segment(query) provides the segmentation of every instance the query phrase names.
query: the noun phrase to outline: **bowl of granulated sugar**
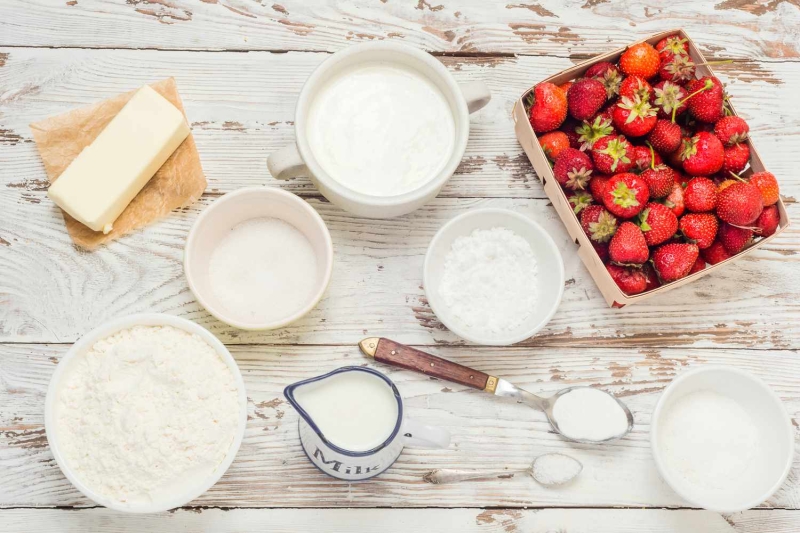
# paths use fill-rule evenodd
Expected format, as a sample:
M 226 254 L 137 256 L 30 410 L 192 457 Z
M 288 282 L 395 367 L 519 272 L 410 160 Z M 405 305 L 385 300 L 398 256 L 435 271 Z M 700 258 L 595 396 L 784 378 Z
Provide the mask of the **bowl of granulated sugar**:
M 431 308 L 441 322 L 455 334 L 471 342 L 487 345 L 509 345 L 525 340 L 540 331 L 554 315 L 561 301 L 564 285 L 564 266 L 559 250 L 553 239 L 540 225 L 523 215 L 509 210 L 488 208 L 470 211 L 454 218 L 444 225 L 432 239 L 425 257 L 423 277 L 426 296 Z

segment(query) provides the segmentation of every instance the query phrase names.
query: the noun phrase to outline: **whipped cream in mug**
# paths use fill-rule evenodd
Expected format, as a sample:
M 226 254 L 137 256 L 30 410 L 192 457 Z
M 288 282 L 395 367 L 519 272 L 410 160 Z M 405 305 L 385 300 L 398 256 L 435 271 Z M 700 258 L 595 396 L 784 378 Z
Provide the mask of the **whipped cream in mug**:
M 444 95 L 434 83 L 414 69 L 393 63 L 367 62 L 347 68 L 332 77 L 315 95 L 309 109 L 307 123 L 308 141 L 315 159 L 331 178 L 355 191 L 374 196 L 394 196 L 412 191 L 435 177 L 446 165 L 454 148 L 455 128 L 453 113 Z

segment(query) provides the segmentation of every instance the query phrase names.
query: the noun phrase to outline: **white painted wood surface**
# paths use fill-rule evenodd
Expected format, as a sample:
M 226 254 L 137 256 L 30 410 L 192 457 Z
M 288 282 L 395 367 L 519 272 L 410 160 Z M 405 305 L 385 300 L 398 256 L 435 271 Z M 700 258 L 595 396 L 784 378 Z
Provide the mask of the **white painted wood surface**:
M 800 229 L 792 228 L 766 249 L 703 280 L 632 308 L 608 310 L 578 258 L 513 135 L 509 111 L 520 93 L 535 82 L 588 56 L 667 28 L 684 26 L 708 57 L 738 59 L 718 68 L 766 163 L 778 175 L 794 221 L 800 220 L 797 144 L 800 139 L 800 107 L 794 104 L 800 81 L 800 8 L 795 1 L 752 0 L 674 1 L 544 0 L 537 2 L 354 0 L 347 1 L 145 0 L 1 0 L 0 5 L 0 528 L 4 531 L 177 531 L 324 530 L 593 532 L 795 532 L 800 523 L 800 458 L 782 489 L 760 509 L 727 516 L 678 508 L 686 506 L 658 477 L 648 449 L 649 417 L 660 391 L 681 370 L 709 363 L 734 365 L 756 373 L 772 385 L 800 426 L 800 305 Z M 293 104 L 306 76 L 331 52 L 358 41 L 391 38 L 438 53 L 458 81 L 485 80 L 494 92 L 491 104 L 472 118 L 472 134 L 463 165 L 438 199 L 412 215 L 392 220 L 366 221 L 348 215 L 321 199 L 307 179 L 279 185 L 306 197 L 330 226 L 336 250 L 334 277 L 327 296 L 318 309 L 292 327 L 269 333 L 243 333 L 216 321 L 194 302 L 181 273 L 182 242 L 198 212 L 220 195 L 244 186 L 278 186 L 266 173 L 266 155 L 292 140 Z M 108 318 L 143 311 L 168 312 L 198 321 L 230 345 L 247 381 L 250 416 L 245 440 L 236 462 L 219 484 L 185 510 L 149 517 L 124 516 L 91 506 L 65 479 L 55 464 L 43 433 L 43 400 L 50 373 L 71 342 Z M 638 422 L 630 438 L 603 448 L 568 445 L 549 432 L 541 415 L 446 383 L 384 367 L 406 396 L 412 417 L 450 429 L 454 445 L 445 451 L 408 450 L 388 473 L 366 483 L 348 484 L 323 477 L 304 459 L 296 440 L 296 414 L 281 401 L 284 385 L 345 364 L 366 364 L 354 345 L 364 335 L 384 335 L 503 376 L 531 390 L 550 392 L 571 384 L 594 384 L 624 396 Z M 177 78 L 210 184 L 202 202 L 92 254 L 71 245 L 57 211 L 45 195 L 46 180 L 27 124 L 122 92 L 169 75 Z M 440 325 L 427 305 L 421 285 L 422 258 L 431 236 L 449 217 L 478 206 L 508 207 L 533 217 L 554 235 L 565 259 L 568 280 L 561 309 L 542 334 L 514 348 L 495 349 L 466 346 Z M 442 486 L 425 485 L 421 477 L 432 468 L 522 469 L 535 455 L 565 450 L 586 464 L 584 475 L 568 489 L 548 490 L 520 477 Z

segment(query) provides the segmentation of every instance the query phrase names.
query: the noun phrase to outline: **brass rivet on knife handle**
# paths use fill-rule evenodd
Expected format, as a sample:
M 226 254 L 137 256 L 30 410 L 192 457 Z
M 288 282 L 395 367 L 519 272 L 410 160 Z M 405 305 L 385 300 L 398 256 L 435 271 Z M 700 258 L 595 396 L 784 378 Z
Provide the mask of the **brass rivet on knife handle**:
M 359 347 L 364 355 L 374 358 L 378 347 L 378 343 L 380 339 L 376 337 L 366 338 L 359 342 Z
M 494 376 L 489 376 L 486 385 L 483 390 L 489 393 L 494 394 L 496 390 L 498 381 L 498 378 Z

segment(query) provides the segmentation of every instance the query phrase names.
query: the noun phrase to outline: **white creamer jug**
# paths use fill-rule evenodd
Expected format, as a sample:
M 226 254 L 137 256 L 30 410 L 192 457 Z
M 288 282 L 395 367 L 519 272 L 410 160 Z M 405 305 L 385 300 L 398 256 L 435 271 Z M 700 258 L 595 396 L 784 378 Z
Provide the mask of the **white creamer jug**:
M 447 448 L 451 436 L 443 429 L 425 426 L 412 421 L 405 414 L 402 398 L 393 382 L 382 373 L 366 367 L 343 367 L 329 373 L 289 385 L 284 391 L 286 397 L 300 415 L 299 430 L 301 444 L 312 463 L 325 473 L 336 478 L 352 481 L 367 479 L 376 476 L 390 467 L 400 455 L 404 446 L 432 448 Z

